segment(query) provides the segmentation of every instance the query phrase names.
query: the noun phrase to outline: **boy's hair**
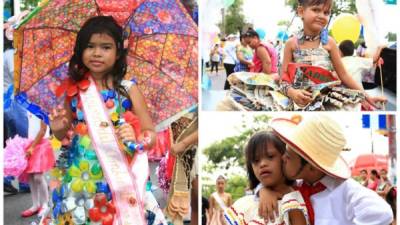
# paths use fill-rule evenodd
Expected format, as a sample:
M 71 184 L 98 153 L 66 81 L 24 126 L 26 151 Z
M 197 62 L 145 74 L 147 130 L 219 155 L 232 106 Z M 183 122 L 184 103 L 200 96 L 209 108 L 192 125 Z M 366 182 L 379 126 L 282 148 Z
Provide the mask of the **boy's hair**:
M 339 48 L 341 52 L 343 55 L 344 56 L 353 56 L 355 47 L 353 42 L 350 40 L 345 40 L 340 43 Z
M 360 172 L 360 173 L 365 172 L 367 175 L 368 173 L 366 169 L 362 169 Z
M 268 143 L 273 144 L 280 154 L 284 154 L 286 148 L 286 144 L 282 141 L 274 134 L 270 131 L 261 131 L 252 135 L 245 148 L 246 165 L 248 176 L 250 187 L 252 189 L 256 188 L 260 182 L 255 175 L 251 164 L 255 161 L 257 156 L 261 156 L 256 152 L 262 152 L 262 155 L 266 155 Z M 286 180 L 286 184 L 291 185 L 294 181 Z
M 324 6 L 328 6 L 329 8 L 330 9 L 331 9 L 333 4 L 333 0 L 298 0 L 298 5 L 303 7 L 307 7 L 317 5 L 323 4 Z
M 117 90 L 117 92 L 123 95 L 129 99 L 129 95 L 125 89 L 121 84 L 126 72 L 127 67 L 126 58 L 127 53 L 124 47 L 123 30 L 111 16 L 96 16 L 87 20 L 81 28 L 77 35 L 74 49 L 74 53 L 70 60 L 69 65 L 69 71 L 68 75 L 75 81 L 79 81 L 83 79 L 85 74 L 88 70 L 84 64 L 82 58 L 84 50 L 88 47 L 88 44 L 93 34 L 106 34 L 113 38 L 116 45 L 117 53 L 117 59 L 111 71 L 107 76 L 112 76 L 113 88 Z M 104 81 L 105 86 L 109 89 L 106 78 Z

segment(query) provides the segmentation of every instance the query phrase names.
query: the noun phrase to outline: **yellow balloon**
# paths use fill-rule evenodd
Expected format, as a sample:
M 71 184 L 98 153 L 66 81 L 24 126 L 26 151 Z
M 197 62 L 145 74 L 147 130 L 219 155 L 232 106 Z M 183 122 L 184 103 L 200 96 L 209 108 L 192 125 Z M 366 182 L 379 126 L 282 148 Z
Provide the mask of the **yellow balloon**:
M 332 30 L 331 28 L 333 38 L 335 39 L 337 43 L 339 43 L 345 40 L 350 40 L 354 43 L 358 40 L 360 33 L 361 25 L 357 17 L 353 15 L 349 14 L 342 14 L 337 17 L 333 23 Z

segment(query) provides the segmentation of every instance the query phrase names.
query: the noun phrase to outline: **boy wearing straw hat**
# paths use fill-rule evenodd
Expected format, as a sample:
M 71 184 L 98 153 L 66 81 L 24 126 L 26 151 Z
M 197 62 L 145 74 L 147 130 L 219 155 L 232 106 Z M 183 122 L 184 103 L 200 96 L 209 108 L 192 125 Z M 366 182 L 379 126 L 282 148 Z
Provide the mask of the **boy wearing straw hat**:
M 328 116 L 323 114 L 317 114 L 298 124 L 290 120 L 279 118 L 273 120 L 271 126 L 273 130 L 286 144 L 287 151 L 283 156 L 283 171 L 285 176 L 289 179 L 302 179 L 304 182 L 297 187 L 302 194 L 311 218 L 314 224 L 321 225 L 386 225 L 391 223 L 393 219 L 393 215 L 390 206 L 374 192 L 364 187 L 351 178 L 349 180 L 351 173 L 346 161 L 339 155 L 345 146 L 346 142 L 343 132 L 338 123 Z M 265 218 L 269 217 L 272 218 L 274 207 L 270 206 L 271 201 L 265 196 L 275 197 L 271 191 L 263 188 L 260 193 L 260 203 L 261 213 Z

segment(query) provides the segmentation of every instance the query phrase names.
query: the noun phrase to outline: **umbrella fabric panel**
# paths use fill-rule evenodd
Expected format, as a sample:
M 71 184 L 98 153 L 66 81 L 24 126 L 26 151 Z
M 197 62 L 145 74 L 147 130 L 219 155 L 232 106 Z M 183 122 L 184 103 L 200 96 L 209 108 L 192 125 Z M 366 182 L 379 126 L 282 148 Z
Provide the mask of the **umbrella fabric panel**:
M 147 0 L 98 0 L 96 1 L 98 9 L 101 15 L 112 16 L 120 25 L 124 27 L 126 23 L 131 16 L 134 11 L 144 2 Z
M 45 112 L 50 112 L 54 107 L 63 103 L 63 98 L 57 98 L 55 93 L 57 88 L 61 83 L 61 82 L 67 78 L 68 64 L 64 64 L 50 72 L 48 76 L 45 77 L 35 84 L 26 92 L 28 97 L 29 102 L 33 102 L 41 106 L 42 110 L 47 111 Z
M 51 71 L 58 68 L 70 59 L 73 53 L 71 46 L 75 42 L 76 34 L 62 30 L 52 29 L 37 29 L 35 30 L 24 30 L 24 39 L 22 53 L 22 68 L 21 72 L 22 76 L 27 76 L 22 78 L 20 84 L 20 91 L 26 91 L 36 84 L 36 82 L 49 75 L 57 75 Z
M 49 1 L 48 5 L 39 12 L 25 25 L 24 29 L 51 28 L 61 28 L 66 30 L 73 31 L 77 32 L 86 20 L 89 18 L 99 14 L 97 6 L 96 1 L 92 0 L 67 1 L 63 0 L 56 0 L 54 1 Z
M 197 37 L 197 27 L 193 21 L 187 13 L 183 6 L 175 0 L 166 0 L 162 1 L 146 1 L 135 10 L 134 16 L 130 19 L 129 24 L 130 32 L 140 35 L 142 34 L 173 33 L 177 34 L 188 35 Z

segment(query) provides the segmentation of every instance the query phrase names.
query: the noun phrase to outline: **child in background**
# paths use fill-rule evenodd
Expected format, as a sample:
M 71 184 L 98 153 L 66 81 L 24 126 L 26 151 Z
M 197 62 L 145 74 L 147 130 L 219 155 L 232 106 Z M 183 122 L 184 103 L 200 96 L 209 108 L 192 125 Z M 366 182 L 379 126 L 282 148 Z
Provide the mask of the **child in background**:
M 243 72 L 248 72 L 252 66 L 254 66 L 253 61 L 252 63 L 253 56 L 253 52 L 251 48 L 248 45 L 245 40 L 246 35 L 245 34 L 241 34 L 240 37 L 240 42 L 236 47 L 236 54 L 238 61 L 235 66 L 234 71 L 236 72 L 240 72 L 245 71 Z
M 245 37 L 246 43 L 254 50 L 253 61 L 254 65 L 250 68 L 250 72 L 270 74 L 278 73 L 278 56 L 276 51 L 272 45 L 268 43 L 264 43 L 261 41 L 257 32 L 251 29 L 246 32 Z M 273 76 L 274 79 L 277 80 L 279 76 Z
M 354 50 L 355 46 L 351 40 L 345 40 L 340 43 L 339 47 L 342 58 L 342 62 L 345 67 L 346 70 L 353 78 L 358 84 L 362 85 L 362 75 L 366 73 L 372 71 L 370 72 L 375 71 L 377 64 L 379 63 L 381 48 L 377 51 L 373 58 L 366 58 L 354 56 Z
M 29 185 L 31 190 L 31 194 L 33 205 L 28 209 L 22 212 L 21 215 L 23 217 L 29 217 L 39 213 L 39 215 L 47 211 L 49 198 L 48 187 L 47 183 L 43 174 L 51 169 L 55 166 L 55 157 L 51 145 L 49 141 L 45 136 L 47 129 L 47 125 L 42 121 L 38 119 L 30 121 L 32 122 L 39 121 L 40 123 L 40 127 L 39 131 L 35 132 L 36 136 L 33 140 L 29 140 L 28 146 L 26 150 L 26 155 L 28 159 L 28 163 L 27 167 L 24 172 L 19 178 L 23 181 L 28 177 Z
M 225 223 L 225 219 L 223 218 L 224 214 L 224 210 L 225 210 L 232 205 L 232 198 L 230 194 L 225 192 L 225 188 L 226 180 L 223 176 L 219 176 L 216 181 L 216 187 L 217 191 L 211 194 L 209 198 L 209 218 L 208 225 L 224 225 Z

